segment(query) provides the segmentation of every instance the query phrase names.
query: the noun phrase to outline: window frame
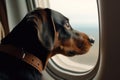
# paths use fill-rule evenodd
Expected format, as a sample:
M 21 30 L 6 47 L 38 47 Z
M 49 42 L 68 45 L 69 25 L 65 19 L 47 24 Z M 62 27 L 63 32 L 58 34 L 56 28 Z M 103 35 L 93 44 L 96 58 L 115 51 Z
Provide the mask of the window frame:
M 78 73 L 70 71 L 69 71 L 62 68 L 58 65 L 55 63 L 54 62 L 52 59 L 50 59 L 46 68 L 46 71 L 56 80 L 65 80 L 63 79 L 68 80 L 74 80 L 72 79 L 77 80 L 91 80 L 96 74 L 99 68 L 100 58 L 100 53 L 98 59 L 97 63 L 94 68 L 84 72 L 76 72 Z M 57 75 L 58 74 L 60 75 Z

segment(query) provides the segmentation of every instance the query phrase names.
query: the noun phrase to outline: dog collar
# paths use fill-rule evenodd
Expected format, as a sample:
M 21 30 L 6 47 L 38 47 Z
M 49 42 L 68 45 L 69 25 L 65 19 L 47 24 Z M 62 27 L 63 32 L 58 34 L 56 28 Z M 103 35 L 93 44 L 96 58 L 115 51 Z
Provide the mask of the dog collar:
M 12 56 L 16 57 L 16 58 L 20 59 L 28 64 L 32 66 L 36 69 L 41 73 L 43 69 L 42 62 L 41 60 L 32 54 L 28 53 L 25 53 L 21 50 L 11 45 L 0 45 L 0 51 Z

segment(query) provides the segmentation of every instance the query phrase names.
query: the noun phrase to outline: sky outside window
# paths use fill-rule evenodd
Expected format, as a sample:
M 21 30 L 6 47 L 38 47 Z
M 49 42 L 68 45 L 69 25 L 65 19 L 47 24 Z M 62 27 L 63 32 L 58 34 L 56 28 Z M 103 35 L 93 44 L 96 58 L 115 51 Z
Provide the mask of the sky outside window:
M 60 12 L 66 16 L 70 19 L 70 23 L 76 25 L 84 25 L 84 27 L 90 27 L 88 26 L 93 27 L 97 27 L 94 25 L 98 25 L 98 21 L 96 20 L 98 16 L 97 13 L 96 0 L 73 0 L 75 1 L 71 0 L 50 0 L 50 6 L 51 8 Z
M 82 55 L 73 57 L 70 57 L 69 59 L 77 63 L 83 64 L 92 65 L 92 66 L 96 64 L 98 56 L 99 50 L 99 32 L 98 17 L 98 13 L 96 0 L 49 0 L 50 2 L 50 8 L 54 9 L 54 10 L 58 11 L 64 15 L 64 16 L 68 17 L 71 25 L 73 29 L 75 29 L 81 32 L 83 32 L 90 36 L 94 36 L 95 38 L 95 43 L 87 54 Z

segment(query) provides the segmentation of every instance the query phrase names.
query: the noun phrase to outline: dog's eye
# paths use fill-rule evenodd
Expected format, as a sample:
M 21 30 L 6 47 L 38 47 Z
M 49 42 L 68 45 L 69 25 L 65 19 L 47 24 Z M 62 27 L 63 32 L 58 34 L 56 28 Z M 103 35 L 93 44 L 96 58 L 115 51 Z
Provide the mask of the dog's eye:
M 65 28 L 67 29 L 71 29 L 70 25 L 67 21 L 65 24 Z

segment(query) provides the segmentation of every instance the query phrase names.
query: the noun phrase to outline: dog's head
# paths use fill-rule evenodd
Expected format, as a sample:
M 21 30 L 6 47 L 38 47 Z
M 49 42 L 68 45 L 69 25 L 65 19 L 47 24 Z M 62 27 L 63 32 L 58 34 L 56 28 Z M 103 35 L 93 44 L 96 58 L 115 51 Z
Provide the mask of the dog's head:
M 86 53 L 90 48 L 94 42 L 94 39 L 90 38 L 84 33 L 74 30 L 71 26 L 69 22 L 69 19 L 60 13 L 59 12 L 46 8 L 48 9 L 39 9 L 41 8 L 37 9 L 30 13 L 31 14 L 33 15 L 28 17 L 35 19 L 34 20 L 34 21 L 36 24 L 37 34 L 38 32 L 38 37 L 43 46 L 45 47 L 53 53 L 53 55 L 58 53 L 68 56 L 80 55 Z
M 78 31 L 73 29 L 70 24 L 69 21 L 69 19 L 60 13 L 55 11 L 51 10 L 52 15 L 51 16 L 53 19 L 53 23 L 55 27 L 56 31 L 56 41 L 54 47 L 55 45 L 55 49 L 54 50 L 56 54 L 56 52 L 58 53 L 62 53 L 64 55 L 69 56 L 80 55 L 85 53 L 88 52 L 88 51 L 94 42 L 94 39 L 87 36 L 85 33 L 81 32 Z

